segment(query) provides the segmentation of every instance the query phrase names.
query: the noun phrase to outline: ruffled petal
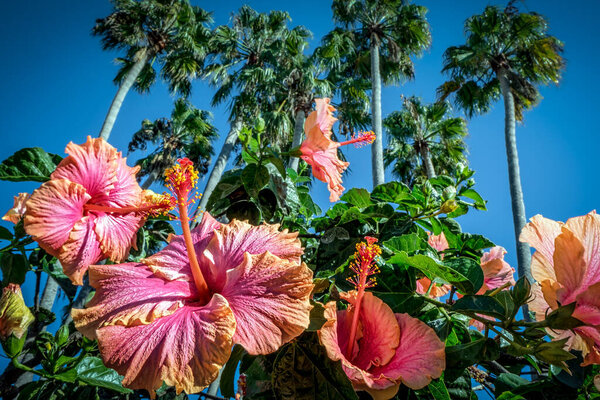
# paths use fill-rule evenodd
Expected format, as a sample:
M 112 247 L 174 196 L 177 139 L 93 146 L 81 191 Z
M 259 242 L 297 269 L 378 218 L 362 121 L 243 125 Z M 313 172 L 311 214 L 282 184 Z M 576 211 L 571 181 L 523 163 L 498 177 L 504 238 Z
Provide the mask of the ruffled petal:
M 445 368 L 445 357 L 444 344 L 437 336 L 434 330 L 421 321 L 406 314 L 395 314 L 397 322 L 400 328 L 400 343 L 392 360 L 387 364 L 369 371 L 374 377 L 381 376 L 385 379 L 375 379 L 370 387 L 376 389 L 384 389 L 390 386 L 388 379 L 405 385 L 414 390 L 421 389 L 430 383 L 432 379 L 439 378 Z
M 318 150 L 311 153 L 309 157 L 304 159 L 312 166 L 312 172 L 314 177 L 326 183 L 330 192 L 330 202 L 338 201 L 341 195 L 345 189 L 342 185 L 342 180 L 341 175 L 348 167 L 350 163 L 339 160 L 337 153 L 338 143 L 332 142 L 327 150 Z
M 29 193 L 19 193 L 18 196 L 14 196 L 14 201 L 13 206 L 1 219 L 7 221 L 14 223 L 12 224 L 17 224 L 21 219 L 26 212 L 26 208 L 25 203 L 29 199 L 30 195 Z
M 140 213 L 120 214 L 114 214 L 98 213 L 96 220 L 95 231 L 100 242 L 100 246 L 104 254 L 114 262 L 122 262 L 128 257 L 130 249 L 136 242 L 137 231 L 143 226 L 145 219 Z
M 208 285 L 214 292 L 220 292 L 224 285 L 227 271 L 238 266 L 244 259 L 244 253 L 261 254 L 267 251 L 282 259 L 300 264 L 303 251 L 300 241 L 297 237 L 298 233 L 290 233 L 287 229 L 279 232 L 279 225 L 263 224 L 259 226 L 254 226 L 243 221 L 233 220 L 228 224 L 223 224 L 215 231 L 207 245 L 199 255 L 199 263 Z
M 532 266 L 532 276 L 539 282 L 548 279 L 557 280 L 552 267 L 554 248 L 554 243 L 555 239 L 561 232 L 562 223 L 545 218 L 538 214 L 530 219 L 530 223 L 526 224 L 521 233 L 519 239 L 522 242 L 526 242 L 537 250 L 533 257 L 541 257 L 544 259 Z
M 120 151 L 117 155 L 115 175 L 115 180 L 112 189 L 110 189 L 109 193 L 103 204 L 108 206 L 117 207 L 135 206 L 141 202 L 142 197 L 142 190 L 137 181 L 136 176 L 140 169 L 140 166 L 129 167 L 126 163 L 126 159 L 122 157 Z
M 48 181 L 35 190 L 30 198 L 26 203 L 27 210 L 25 215 L 24 224 L 25 229 L 41 247 L 53 256 L 57 256 L 61 247 L 69 238 L 70 232 L 76 223 L 83 218 L 83 206 L 91 198 L 82 185 L 61 179 Z
M 84 217 L 78 222 L 75 225 L 70 233 L 69 238 L 61 248 L 57 257 L 62 264 L 64 273 L 70 278 L 73 284 L 78 285 L 83 285 L 82 279 L 89 266 L 105 258 L 102 253 L 98 239 L 94 231 L 95 218 L 92 214 Z
M 368 370 L 373 366 L 375 367 L 387 364 L 393 357 L 399 344 L 400 336 L 400 331 L 393 312 L 389 306 L 369 292 L 365 292 L 361 304 L 360 314 L 359 318 L 362 324 L 362 339 L 358 342 L 359 350 L 357 356 L 352 359 L 352 363 L 362 370 Z M 342 298 L 354 306 L 356 302 L 357 291 L 341 294 Z
M 188 255 L 183 236 L 172 236 L 168 244 L 164 249 L 153 255 L 142 260 L 154 274 L 168 280 L 186 280 L 193 281 Z M 220 227 L 221 223 L 217 222 L 210 214 L 204 212 L 202 220 L 199 226 L 192 230 L 192 240 L 198 257 L 203 252 L 213 234 L 214 230 Z M 206 280 L 209 276 L 209 271 L 202 270 Z M 202 262 L 200 267 L 203 267 Z
M 529 310 L 534 313 L 537 321 L 541 321 L 544 320 L 547 313 L 551 312 L 551 309 L 543 294 L 541 286 L 538 282 L 532 283 L 531 292 L 531 299 L 528 303 Z
M 447 284 L 441 284 L 435 283 L 431 289 L 429 293 L 429 297 L 434 298 L 438 298 L 443 296 L 447 294 L 451 289 L 451 285 Z M 423 277 L 416 281 L 416 292 L 420 294 L 425 294 L 429 288 L 431 284 L 431 280 L 427 277 Z
M 274 256 L 269 251 L 258 256 L 245 253 L 243 263 L 227 272 L 226 282 L 221 293 L 227 300 L 235 316 L 237 327 L 233 341 L 240 344 L 251 354 L 269 354 L 304 331 L 308 326 L 311 307 L 309 297 L 314 285 L 312 283 L 312 272 L 304 263 L 300 264 Z
M 316 107 L 315 111 L 310 113 L 305 122 L 304 128 L 306 135 L 306 141 L 302 144 L 308 146 L 314 150 L 317 149 L 325 150 L 331 141 L 330 139 L 332 132 L 331 130 L 334 124 L 337 120 L 333 115 L 335 108 L 330 105 L 330 99 L 326 98 L 321 98 L 319 99 L 315 99 Z
M 514 270 L 504 259 L 504 254 L 506 254 L 506 250 L 500 246 L 495 246 L 488 252 L 484 253 L 481 259 L 481 265 L 484 275 L 484 285 L 477 294 L 483 294 L 486 290 L 490 290 L 498 288 L 508 283 L 514 286 L 515 282 L 513 276 Z
M 587 265 L 587 269 L 584 280 L 588 286 L 600 282 L 600 216 L 593 211 L 584 216 L 575 217 L 570 219 L 565 223 L 565 227 L 569 229 L 581 242 L 584 248 L 584 259 Z
M 167 281 L 156 276 L 143 264 L 133 263 L 126 263 L 117 265 L 92 265 L 89 270 L 90 285 L 96 289 L 95 295 L 87 305 L 85 309 L 73 309 L 72 314 L 76 328 L 89 338 L 96 338 L 96 329 L 109 325 L 118 325 L 131 326 L 149 324 L 158 318 L 170 315 L 183 306 L 186 301 L 191 301 L 197 292 L 193 283 L 186 281 Z
M 446 250 L 450 247 L 444 233 L 442 232 L 438 235 L 433 235 L 430 233 L 428 233 L 428 244 L 438 251 L 441 252 Z
M 118 164 L 117 161 L 118 157 L 117 150 L 101 138 L 92 138 L 89 135 L 86 142 L 80 146 L 71 142 L 67 145 L 65 152 L 69 154 L 59 164 L 51 176 L 52 180 L 59 179 L 66 179 L 72 182 L 75 182 L 83 186 L 92 198 L 93 203 L 104 201 L 115 185 Z
M 177 392 L 197 393 L 210 384 L 216 377 L 220 368 L 229 358 L 236 324 L 234 316 L 226 301 L 222 296 L 215 294 L 210 302 L 204 306 L 186 305 L 170 315 L 154 320 L 151 324 L 129 327 L 117 325 L 103 327 L 98 330 L 99 349 L 106 366 L 115 369 L 119 374 L 124 375 L 123 386 L 134 389 L 146 389 L 154 399 L 156 390 L 161 386 L 163 381 L 170 386 L 175 386 Z

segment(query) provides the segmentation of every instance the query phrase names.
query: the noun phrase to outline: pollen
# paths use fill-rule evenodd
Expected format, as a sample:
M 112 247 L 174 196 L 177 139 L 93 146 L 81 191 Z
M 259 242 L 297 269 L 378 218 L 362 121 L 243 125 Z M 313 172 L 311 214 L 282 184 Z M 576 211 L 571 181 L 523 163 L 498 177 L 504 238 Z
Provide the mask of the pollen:
M 376 243 L 378 239 L 371 237 L 365 237 L 365 242 L 361 242 L 356 245 L 356 251 L 354 255 L 354 261 L 349 268 L 356 274 L 346 279 L 351 283 L 360 291 L 376 286 L 377 282 L 376 278 L 371 276 L 379 273 L 380 269 L 376 264 L 377 258 L 381 253 L 381 249 Z
M 366 132 L 359 132 L 358 134 L 354 135 L 353 134 L 353 139 L 357 141 L 354 142 L 355 147 L 359 148 L 373 143 L 375 141 L 376 137 L 375 133 L 372 131 L 368 131 Z
M 195 193 L 190 197 L 190 194 L 195 191 L 195 188 L 199 177 L 199 173 L 194 167 L 192 161 L 187 158 L 177 159 L 177 164 L 165 171 L 165 184 L 177 200 L 178 203 L 182 203 L 187 206 L 196 202 L 202 195 Z

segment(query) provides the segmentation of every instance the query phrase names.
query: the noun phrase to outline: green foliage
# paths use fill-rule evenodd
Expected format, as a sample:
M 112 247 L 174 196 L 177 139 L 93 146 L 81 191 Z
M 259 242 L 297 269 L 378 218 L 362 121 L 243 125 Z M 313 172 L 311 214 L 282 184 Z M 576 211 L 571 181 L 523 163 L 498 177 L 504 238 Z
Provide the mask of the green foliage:
M 32 148 L 25 148 L 18 151 L 0 164 L 0 180 L 3 180 L 16 182 L 29 181 L 44 182 L 49 180 L 50 175 L 62 159 L 60 156 L 46 152 L 37 146 Z

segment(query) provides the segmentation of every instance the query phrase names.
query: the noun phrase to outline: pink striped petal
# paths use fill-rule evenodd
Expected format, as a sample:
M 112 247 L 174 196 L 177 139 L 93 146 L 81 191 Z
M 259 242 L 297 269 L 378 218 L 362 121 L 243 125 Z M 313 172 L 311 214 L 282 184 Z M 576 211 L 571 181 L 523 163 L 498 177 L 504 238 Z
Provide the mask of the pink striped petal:
M 83 206 L 90 198 L 84 187 L 79 184 L 60 179 L 52 180 L 41 185 L 41 187 L 35 190 L 26 204 L 27 211 L 25 215 L 24 224 L 25 229 L 41 247 L 53 256 L 57 256 L 61 247 L 69 239 L 69 235 L 75 224 L 83 218 Z
M 82 279 L 89 266 L 99 261 L 104 258 L 100 246 L 98 239 L 94 231 L 95 218 L 92 214 L 84 217 L 78 222 L 74 226 L 70 233 L 69 238 L 61 248 L 57 257 L 62 264 L 64 273 L 70 278 L 73 284 L 78 285 L 83 285 Z
M 589 287 L 584 280 L 586 272 L 586 264 L 584 258 L 584 254 L 585 250 L 581 242 L 570 230 L 563 228 L 561 234 L 555 238 L 555 251 L 553 257 L 554 267 L 557 280 L 565 289 L 560 293 L 559 300 L 561 304 L 568 304 L 575 301 L 576 296 Z
M 196 291 L 194 284 L 186 281 L 167 281 L 154 275 L 145 265 L 137 263 L 126 263 L 117 265 L 91 265 L 90 270 L 90 285 L 96 289 L 95 295 L 87 305 L 85 309 L 72 309 L 72 315 L 77 329 L 90 338 L 96 338 L 96 329 L 109 325 L 122 325 L 129 326 L 149 324 L 158 318 L 170 315 L 186 303 L 194 298 Z
M 227 271 L 236 267 L 243 262 L 245 252 L 252 254 L 261 254 L 267 251 L 282 259 L 288 260 L 300 265 L 303 252 L 300 241 L 297 237 L 297 233 L 290 233 L 286 230 L 279 231 L 279 225 L 263 224 L 259 226 L 253 226 L 244 221 L 234 220 L 227 224 L 222 225 L 219 229 L 215 230 L 214 234 L 204 249 L 199 254 L 199 262 L 208 285 L 214 292 L 220 292 L 224 285 Z
M 193 280 L 186 247 L 183 236 L 172 236 L 167 246 L 159 252 L 142 260 L 154 274 L 167 280 Z M 206 211 L 199 226 L 192 231 L 192 239 L 197 254 L 199 257 L 206 247 L 214 232 L 218 228 L 222 225 L 209 214 Z M 211 280 L 210 269 L 201 263 L 201 267 L 205 278 L 210 285 Z
M 100 202 L 101 204 L 114 207 L 118 207 L 133 206 L 139 204 L 142 197 L 142 190 L 137 181 L 136 176 L 140 169 L 140 166 L 129 167 L 126 163 L 126 159 L 121 157 L 121 153 L 119 152 L 115 161 L 115 177 L 113 185 L 104 201 Z
M 375 367 L 387 364 L 394 356 L 399 343 L 400 335 L 400 331 L 393 312 L 389 306 L 369 292 L 365 292 L 361 304 L 360 316 L 359 317 L 362 327 L 362 339 L 359 343 L 360 349 L 356 357 L 352 359 L 352 363 L 357 367 L 363 370 L 368 370 L 372 367 Z M 357 291 L 353 291 L 346 293 L 341 293 L 340 296 L 354 306 L 356 302 Z
M 439 252 L 446 251 L 449 247 L 449 245 L 444 233 L 442 232 L 438 235 L 432 235 L 432 234 L 428 232 L 428 244 L 438 251 Z
M 600 216 L 593 211 L 584 216 L 575 217 L 568 220 L 565 225 L 580 241 L 584 248 L 584 258 L 587 268 L 583 281 L 587 287 L 600 282 Z
M 304 128 L 306 135 L 306 140 L 303 144 L 309 145 L 314 150 L 319 149 L 323 150 L 327 149 L 329 144 L 333 125 L 337 120 L 333 115 L 335 108 L 330 105 L 330 99 L 326 98 L 315 99 L 316 108 L 315 111 L 311 112 L 305 121 Z
M 136 243 L 137 232 L 145 222 L 145 218 L 142 214 L 138 213 L 120 214 L 122 215 L 112 214 L 98 213 L 96 220 L 95 231 L 100 242 L 100 246 L 105 256 L 109 257 L 114 262 L 122 262 L 128 257 L 130 248 L 135 247 Z
M 504 259 L 504 255 L 506 251 L 502 246 L 494 246 L 490 251 L 483 254 L 481 258 L 481 265 L 484 275 L 484 285 L 477 294 L 482 294 L 486 291 L 498 288 L 508 283 L 514 286 L 515 282 L 513 276 L 514 270 Z
M 240 265 L 227 271 L 226 283 L 220 292 L 227 300 L 235 316 L 237 327 L 233 341 L 240 344 L 251 354 L 269 354 L 300 334 L 308 327 L 311 306 L 309 300 L 310 294 L 313 288 L 312 279 L 312 272 L 304 263 L 300 264 L 274 256 L 269 251 L 259 255 L 244 254 L 244 259 Z
M 440 377 L 445 367 L 445 357 L 444 344 L 437 336 L 434 330 L 421 321 L 406 314 L 394 314 L 400 329 L 400 344 L 396 350 L 394 358 L 387 364 L 370 370 L 370 374 L 375 378 L 369 386 L 373 388 L 385 388 L 389 387 L 388 379 L 404 384 L 410 388 L 416 390 L 421 389 L 429 384 L 432 380 Z
M 539 282 L 548 279 L 556 280 L 553 266 L 554 240 L 561 232 L 562 223 L 545 218 L 539 214 L 530 219 L 530 221 L 523 229 L 518 240 L 522 242 L 527 242 L 530 246 L 535 248 L 536 252 L 533 259 L 540 258 L 534 265 L 532 262 L 532 276 Z
M 114 187 L 117 171 L 117 159 L 118 157 L 116 149 L 100 138 L 92 139 L 89 135 L 86 142 L 82 145 L 78 145 L 71 142 L 68 144 L 65 151 L 70 154 L 61 161 L 51 176 L 52 180 L 59 179 L 64 179 L 81 184 L 86 190 L 92 198 L 92 202 L 105 200 L 108 194 Z
M 189 304 L 179 309 L 172 314 L 155 320 L 151 324 L 128 327 L 117 325 L 102 327 L 98 331 L 99 350 L 106 365 L 124 376 L 123 385 L 133 389 L 146 389 L 153 399 L 156 391 L 164 382 L 170 386 L 175 386 L 176 392 L 197 393 L 210 384 L 216 377 L 220 368 L 229 359 L 236 322 L 227 302 L 222 296 L 215 294 L 210 302 L 204 306 Z

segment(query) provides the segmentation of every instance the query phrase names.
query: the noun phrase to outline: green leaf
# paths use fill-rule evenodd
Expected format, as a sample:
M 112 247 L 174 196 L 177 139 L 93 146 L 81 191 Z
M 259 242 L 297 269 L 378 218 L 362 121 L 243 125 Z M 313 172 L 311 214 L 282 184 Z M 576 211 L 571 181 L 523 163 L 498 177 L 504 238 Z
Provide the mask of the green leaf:
M 529 300 L 531 289 L 531 284 L 526 277 L 521 277 L 516 283 L 512 289 L 511 292 L 512 297 L 515 304 L 518 307 L 525 303 Z
M 377 203 L 366 207 L 363 211 L 363 215 L 372 218 L 391 218 L 394 214 L 394 208 L 390 204 L 386 203 Z
M 462 233 L 460 236 L 460 243 L 457 247 L 462 251 L 479 252 L 477 251 L 489 248 L 496 246 L 495 244 L 487 238 L 481 235 Z
M 242 357 L 246 353 L 242 345 L 236 344 L 233 348 L 229 359 L 223 369 L 221 377 L 220 386 L 220 390 L 222 395 L 228 397 L 235 397 L 235 393 L 234 382 L 238 364 Z
M 279 353 L 273 365 L 273 386 L 277 399 L 286 400 L 311 400 L 316 398 L 324 400 L 349 400 L 358 399 L 357 395 L 343 370 L 339 361 L 335 362 L 329 359 L 324 349 L 319 343 L 315 333 L 303 335 L 294 342 L 284 347 Z
M 510 292 L 507 290 L 502 290 L 492 297 L 497 301 L 497 302 L 501 304 L 505 311 L 504 319 L 509 319 L 515 315 L 519 308 L 516 308 Z
M 428 387 L 429 390 L 435 400 L 451 400 L 450 395 L 442 378 L 438 379 L 432 380 Z
M 267 160 L 276 167 L 278 171 L 284 179 L 286 176 L 286 169 L 283 162 L 281 158 L 274 156 L 270 156 Z
M 444 265 L 449 267 L 458 272 L 467 278 L 472 287 L 467 286 L 462 288 L 457 285 L 457 288 L 465 293 L 475 293 L 480 289 L 483 284 L 484 280 L 483 272 L 479 264 L 475 260 L 464 257 L 453 258 L 444 260 Z
M 242 200 L 235 203 L 230 206 L 227 210 L 226 214 L 229 220 L 235 219 L 242 220 L 247 220 L 252 224 L 256 225 L 261 222 L 262 215 L 260 210 L 256 204 L 251 201 L 246 200 Z
M 349 208 L 342 216 L 338 224 L 342 225 L 349 222 L 356 221 L 362 221 L 366 220 L 366 218 L 360 210 L 360 209 L 354 206 L 350 208 Z
M 340 199 L 362 209 L 374 203 L 371 201 L 369 192 L 365 189 L 361 188 L 352 188 L 343 195 Z
M 13 240 L 13 234 L 6 228 L 2 226 L 0 226 L 0 240 L 4 240 L 11 241 Z
M 495 382 L 495 393 L 498 394 L 502 393 L 506 391 L 511 391 L 520 387 L 526 385 L 530 384 L 531 382 L 523 378 L 518 375 L 511 373 L 500 373 Z
M 310 312 L 310 321 L 309 325 L 305 330 L 310 332 L 314 331 L 318 331 L 324 325 L 327 320 L 324 316 L 325 309 L 323 304 L 319 302 L 311 300 L 313 307 Z
M 268 184 L 270 179 L 269 170 L 265 166 L 261 165 L 254 164 L 250 164 L 243 169 L 241 176 L 242 181 L 247 192 L 251 196 L 256 198 L 260 190 Z
M 454 285 L 463 293 L 475 293 L 483 283 L 483 274 L 479 265 L 473 261 L 478 270 L 472 265 L 468 259 L 455 259 L 451 262 L 444 262 L 444 264 L 439 263 L 430 257 L 423 255 L 408 256 L 407 253 L 402 251 L 397 253 L 387 261 L 393 264 L 406 264 L 418 269 L 426 275 L 429 279 L 433 280 L 437 278 Z
M 556 365 L 566 370 L 568 369 L 567 364 L 566 366 L 565 361 L 570 360 L 577 357 L 563 349 L 567 340 L 566 338 L 559 340 L 554 340 L 550 342 L 544 342 L 536 346 L 535 352 L 535 356 L 539 359 L 553 365 Z
M 0 180 L 4 180 L 16 182 L 25 181 L 45 182 L 50 179 L 50 174 L 55 170 L 57 165 L 62 159 L 60 156 L 45 152 L 42 148 L 36 147 L 31 148 L 26 148 L 19 150 L 0 164 Z
M 504 318 L 506 310 L 497 300 L 491 297 L 483 295 L 467 295 L 457 300 L 451 308 L 452 311 L 469 311 L 496 317 L 501 319 Z
M 426 249 L 428 246 L 428 244 L 416 234 L 413 233 L 404 235 L 392 237 L 392 238 L 388 240 L 383 242 L 382 245 L 391 251 L 396 252 L 403 251 L 407 253 L 413 253 L 420 250 Z
M 576 302 L 574 302 L 560 307 L 548 314 L 544 321 L 544 325 L 552 329 L 556 329 L 565 330 L 572 329 L 583 325 L 583 322 L 576 318 L 572 317 L 574 311 L 576 306 Z
M 10 283 L 15 283 L 21 285 L 24 283 L 26 273 L 30 268 L 29 264 L 24 255 L 10 252 L 5 252 L 0 255 L 0 265 L 3 277 L 2 284 L 5 286 Z
M 373 190 L 371 194 L 371 198 L 380 200 L 384 202 L 389 202 L 397 204 L 400 204 L 406 200 L 414 200 L 414 198 L 409 187 L 402 183 L 398 182 L 390 182 L 380 185 L 376 186 Z
M 132 389 L 124 388 L 121 383 L 122 378 L 116 371 L 105 366 L 100 358 L 96 357 L 85 357 L 75 368 L 77 375 L 77 379 L 82 382 L 86 383 L 90 385 L 109 389 L 121 393 L 133 393 Z
M 499 355 L 498 344 L 492 339 L 487 338 L 481 338 L 470 342 L 446 347 L 446 362 L 448 368 L 462 368 L 484 361 L 496 359 Z
M 462 196 L 469 198 L 475 201 L 475 208 L 479 210 L 486 210 L 486 201 L 473 189 L 466 189 L 461 191 L 460 191 L 459 195 Z

